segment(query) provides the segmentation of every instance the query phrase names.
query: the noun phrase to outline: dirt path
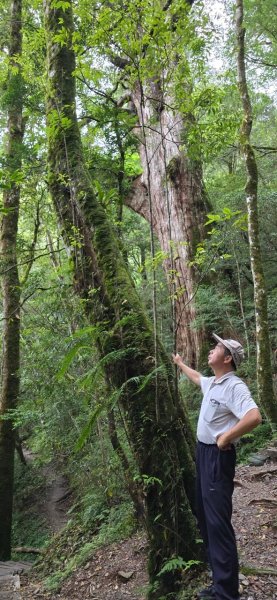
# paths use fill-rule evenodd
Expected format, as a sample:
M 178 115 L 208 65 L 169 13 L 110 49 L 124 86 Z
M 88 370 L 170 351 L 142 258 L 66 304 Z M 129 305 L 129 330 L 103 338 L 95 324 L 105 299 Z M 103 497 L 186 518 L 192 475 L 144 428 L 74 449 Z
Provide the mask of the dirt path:
M 20 593 L 20 581 L 19 576 L 15 575 L 16 576 L 9 575 L 11 576 L 0 576 L 0 600 L 22 600 L 22 597 Z
M 44 518 L 50 530 L 55 533 L 61 530 L 68 520 L 67 513 L 70 506 L 70 498 L 71 494 L 67 480 L 63 475 L 59 474 L 55 463 L 52 462 L 42 468 L 42 472 L 45 482 L 44 490 L 37 507 L 38 511 Z M 25 449 L 24 453 L 27 463 L 34 461 L 34 456 L 32 452 Z
M 55 533 L 61 530 L 68 520 L 67 513 L 70 503 L 70 492 L 66 478 L 62 475 L 57 475 L 54 464 L 50 464 L 43 468 L 43 474 L 45 478 L 45 496 L 40 501 L 39 508 L 47 523 L 52 532 Z
M 234 495 L 234 524 L 237 536 L 240 559 L 243 566 L 247 565 L 265 569 L 270 569 L 274 572 L 265 575 L 240 574 L 241 594 L 241 600 L 277 600 L 277 546 L 276 542 L 277 526 L 277 462 L 259 467 L 239 466 L 236 472 L 236 483 Z M 129 539 L 100 549 L 94 555 L 84 566 L 76 570 L 69 579 L 65 581 L 60 591 L 54 594 L 44 592 L 40 583 L 23 581 L 22 600 L 143 600 L 146 596 L 147 576 L 146 572 L 147 554 L 147 544 L 144 534 L 140 532 Z M 195 600 L 196 592 L 190 599 Z

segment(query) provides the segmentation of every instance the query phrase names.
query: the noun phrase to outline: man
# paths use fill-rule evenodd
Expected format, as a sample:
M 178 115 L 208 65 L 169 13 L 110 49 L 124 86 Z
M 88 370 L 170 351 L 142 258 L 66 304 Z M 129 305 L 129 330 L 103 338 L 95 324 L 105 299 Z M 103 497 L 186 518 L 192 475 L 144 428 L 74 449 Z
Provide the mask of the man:
M 213 576 L 213 585 L 199 593 L 199 598 L 203 600 L 239 600 L 238 561 L 235 536 L 231 521 L 232 513 L 232 496 L 233 492 L 236 454 L 234 445 L 242 435 L 253 430 L 261 421 L 261 415 L 245 383 L 237 377 L 235 372 L 245 355 L 240 343 L 231 339 L 223 339 L 213 333 L 217 345 L 209 352 L 208 363 L 214 373 L 214 377 L 205 377 L 183 363 L 179 355 L 173 355 L 173 360 L 191 381 L 202 387 L 203 397 L 197 428 L 197 457 L 196 461 L 197 473 L 197 514 L 200 531 L 207 551 L 207 555 Z

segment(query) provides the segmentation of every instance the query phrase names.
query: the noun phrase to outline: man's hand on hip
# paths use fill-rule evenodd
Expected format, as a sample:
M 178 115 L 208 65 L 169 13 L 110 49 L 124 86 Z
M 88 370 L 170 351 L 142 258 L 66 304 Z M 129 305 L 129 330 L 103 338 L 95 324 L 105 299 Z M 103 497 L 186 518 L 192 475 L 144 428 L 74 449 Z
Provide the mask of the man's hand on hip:
M 222 433 L 224 434 L 218 436 L 216 441 L 219 449 L 224 451 L 225 450 L 229 450 L 231 449 L 231 445 L 229 441 L 228 442 L 227 434 Z

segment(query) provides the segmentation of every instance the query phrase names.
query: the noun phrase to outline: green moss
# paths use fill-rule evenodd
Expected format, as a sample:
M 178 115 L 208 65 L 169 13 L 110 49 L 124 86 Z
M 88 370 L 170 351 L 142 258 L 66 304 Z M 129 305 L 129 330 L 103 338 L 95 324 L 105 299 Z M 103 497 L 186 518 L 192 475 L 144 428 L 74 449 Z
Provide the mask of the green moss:
M 179 183 L 179 178 L 181 166 L 181 158 L 178 156 L 174 156 L 169 162 L 166 169 L 166 173 L 173 185 L 177 186 Z

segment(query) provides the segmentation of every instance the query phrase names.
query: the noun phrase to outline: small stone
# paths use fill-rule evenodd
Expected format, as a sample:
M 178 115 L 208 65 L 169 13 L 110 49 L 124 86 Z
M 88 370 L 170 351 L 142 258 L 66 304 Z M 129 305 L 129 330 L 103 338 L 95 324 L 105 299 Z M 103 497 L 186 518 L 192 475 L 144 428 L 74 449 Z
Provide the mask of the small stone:
M 119 578 L 124 582 L 128 582 L 130 580 L 134 573 L 133 571 L 128 572 L 120 571 L 118 573 Z
M 249 459 L 249 465 L 254 466 L 260 466 L 264 465 L 266 458 L 262 457 L 258 455 L 251 455 Z
M 243 586 L 247 587 L 249 584 L 249 582 L 247 578 L 241 573 L 239 575 L 239 581 L 241 586 Z

